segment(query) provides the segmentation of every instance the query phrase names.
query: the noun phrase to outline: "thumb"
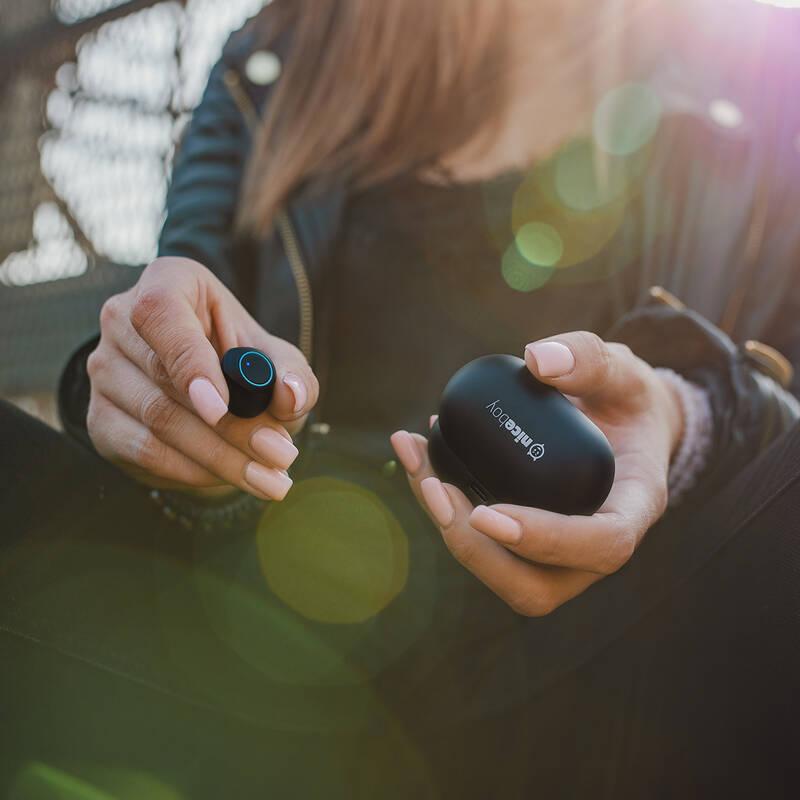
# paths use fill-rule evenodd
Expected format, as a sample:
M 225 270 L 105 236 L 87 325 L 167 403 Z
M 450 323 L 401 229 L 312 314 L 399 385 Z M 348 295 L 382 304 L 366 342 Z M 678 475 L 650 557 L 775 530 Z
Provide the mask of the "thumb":
M 269 354 L 275 365 L 277 374 L 274 392 L 269 409 L 270 414 L 276 419 L 287 423 L 306 416 L 316 404 L 319 394 L 319 386 L 318 381 L 302 352 L 291 343 L 268 334 L 262 330 L 258 340 L 263 342 L 263 351 Z
M 641 363 L 625 345 L 609 344 L 591 332 L 579 331 L 560 335 L 528 344 L 525 350 L 525 361 L 530 372 L 539 380 L 556 388 L 563 393 L 595 403 L 613 403 L 624 406 L 638 394 L 637 387 L 643 386 Z

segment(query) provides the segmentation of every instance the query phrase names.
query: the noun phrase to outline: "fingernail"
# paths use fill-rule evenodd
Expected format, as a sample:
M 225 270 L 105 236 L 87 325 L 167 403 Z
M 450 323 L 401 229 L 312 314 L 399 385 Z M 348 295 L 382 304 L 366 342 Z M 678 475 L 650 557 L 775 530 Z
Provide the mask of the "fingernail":
M 422 494 L 429 509 L 440 527 L 445 528 L 452 524 L 455 516 L 455 510 L 443 485 L 436 477 L 429 477 L 422 481 L 421 486 Z
M 470 523 L 474 528 L 496 540 L 508 544 L 519 544 L 522 538 L 523 531 L 519 522 L 486 506 L 482 505 L 475 507 L 470 516 Z
M 228 411 L 228 407 L 214 385 L 208 380 L 204 378 L 197 378 L 190 383 L 188 393 L 193 406 L 201 418 L 210 426 L 214 427 Z
M 429 429 L 430 427 L 431 429 L 438 419 L 438 415 L 431 415 L 429 419 Z
M 405 431 L 397 431 L 389 438 L 397 455 L 403 466 L 408 473 L 413 475 L 418 471 L 421 465 L 421 459 L 416 447 L 415 443 L 409 433 Z
M 292 480 L 285 474 L 275 469 L 271 469 L 251 461 L 245 471 L 245 480 L 254 489 L 262 494 L 277 500 L 283 500 L 292 485 Z
M 575 368 L 575 359 L 571 350 L 566 346 L 558 342 L 540 342 L 527 345 L 526 350 L 534 359 L 540 376 L 548 378 L 562 377 L 570 373 Z
M 308 398 L 306 387 L 299 377 L 291 373 L 287 373 L 283 378 L 283 383 L 289 388 L 293 395 L 294 399 L 293 411 L 296 413 L 300 412 L 305 406 Z
M 299 452 L 296 446 L 279 432 L 265 426 L 256 431 L 252 436 L 250 441 L 253 451 L 262 459 L 273 464 L 278 469 L 287 469 L 295 460 Z

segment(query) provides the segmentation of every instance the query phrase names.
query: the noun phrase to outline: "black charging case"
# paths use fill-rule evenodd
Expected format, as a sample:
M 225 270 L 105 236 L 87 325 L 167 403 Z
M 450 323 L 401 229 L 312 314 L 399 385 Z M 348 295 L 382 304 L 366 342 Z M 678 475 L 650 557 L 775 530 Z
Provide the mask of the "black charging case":
M 508 355 L 489 355 L 470 362 L 454 375 L 443 392 L 438 417 L 429 434 L 429 456 L 433 467 L 440 479 L 458 486 L 476 504 L 506 503 L 544 509 L 563 514 L 591 515 L 601 506 L 609 494 L 615 475 L 614 454 L 606 437 L 593 422 L 557 390 L 537 380 L 530 372 L 522 359 Z

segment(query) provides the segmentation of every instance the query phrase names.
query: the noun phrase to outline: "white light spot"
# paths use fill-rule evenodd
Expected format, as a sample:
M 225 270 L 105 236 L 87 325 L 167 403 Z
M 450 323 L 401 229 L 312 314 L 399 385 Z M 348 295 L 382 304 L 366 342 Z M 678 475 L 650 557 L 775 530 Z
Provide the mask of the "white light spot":
M 82 275 L 88 269 L 88 260 L 85 253 L 75 240 L 69 224 L 55 203 L 46 202 L 39 205 L 34 211 L 33 220 L 34 243 L 25 251 L 11 253 L 0 265 L 0 283 L 7 285 L 26 285 Z
M 741 109 L 730 100 L 720 98 L 711 102 L 709 106 L 709 113 L 713 121 L 721 127 L 729 129 L 735 129 L 740 127 L 744 121 L 744 117 Z
M 278 78 L 281 72 L 281 63 L 279 59 L 273 52 L 264 50 L 262 51 L 257 51 L 250 56 L 246 62 L 245 71 L 247 78 L 253 83 L 257 85 L 264 86 L 271 84 Z

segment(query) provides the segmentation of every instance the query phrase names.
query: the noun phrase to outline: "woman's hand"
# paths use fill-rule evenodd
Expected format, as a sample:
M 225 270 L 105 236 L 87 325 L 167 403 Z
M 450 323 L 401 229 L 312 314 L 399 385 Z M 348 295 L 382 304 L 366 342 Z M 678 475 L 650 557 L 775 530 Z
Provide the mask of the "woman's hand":
M 426 439 L 400 430 L 391 437 L 394 448 L 407 471 L 412 490 L 441 531 L 448 548 L 459 561 L 519 613 L 530 616 L 543 616 L 577 595 L 604 576 L 621 568 L 629 559 L 649 528 L 661 517 L 667 505 L 667 476 L 671 455 L 679 443 L 683 426 L 681 405 L 671 386 L 624 345 L 606 343 L 592 333 L 574 332 L 527 345 L 525 361 L 533 376 L 563 392 L 597 424 L 609 439 L 615 454 L 616 476 L 610 495 L 601 509 L 591 517 L 562 515 L 538 509 L 503 504 L 473 508 L 462 492 L 435 477 L 427 457 Z
M 290 434 L 299 429 L 318 398 L 318 382 L 298 348 L 265 332 L 215 276 L 199 263 L 184 258 L 160 258 L 147 267 L 133 289 L 110 298 L 101 309 L 101 341 L 87 363 L 92 388 L 86 427 L 98 452 L 147 484 L 162 488 L 179 488 L 217 493 L 234 486 L 261 498 L 283 499 L 292 483 L 285 471 L 298 455 Z M 249 421 L 227 415 L 228 389 L 220 367 L 220 355 L 235 346 L 253 346 L 270 354 L 279 375 L 269 412 Z

